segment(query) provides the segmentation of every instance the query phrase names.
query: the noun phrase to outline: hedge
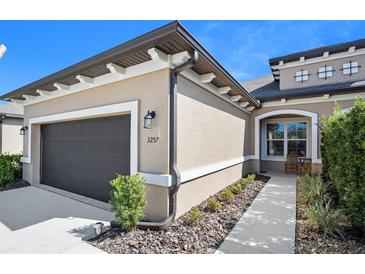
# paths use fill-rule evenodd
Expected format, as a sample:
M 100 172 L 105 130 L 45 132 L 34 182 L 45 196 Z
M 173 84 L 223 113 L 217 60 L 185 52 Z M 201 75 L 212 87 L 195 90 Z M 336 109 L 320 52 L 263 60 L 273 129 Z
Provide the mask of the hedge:
M 346 112 L 341 111 L 337 105 L 332 115 L 323 120 L 322 125 L 322 143 L 321 150 L 324 168 L 324 173 L 323 178 L 328 178 L 330 186 L 332 187 L 338 196 L 339 201 L 346 209 L 351 219 L 353 228 L 361 233 L 365 233 L 365 100 L 357 98 L 354 106 L 350 111 Z
M 22 154 L 0 154 L 0 185 L 2 186 L 13 181 L 17 178 L 21 178 L 22 174 L 22 165 L 20 161 L 21 155 Z

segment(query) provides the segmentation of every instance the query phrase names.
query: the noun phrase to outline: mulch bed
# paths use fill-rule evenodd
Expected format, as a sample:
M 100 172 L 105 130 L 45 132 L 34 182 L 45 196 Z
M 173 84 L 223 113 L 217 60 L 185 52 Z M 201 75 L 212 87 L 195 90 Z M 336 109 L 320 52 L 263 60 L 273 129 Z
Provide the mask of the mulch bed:
M 5 191 L 20 188 L 30 186 L 30 183 L 24 180 L 20 179 L 17 179 L 13 182 L 9 183 L 4 186 L 0 186 L 0 191 Z
M 168 228 L 162 231 L 140 230 L 138 229 L 130 232 L 126 232 L 120 229 L 114 229 L 107 232 L 94 241 L 90 241 L 91 244 L 109 253 L 141 253 L 145 254 L 156 253 L 214 253 L 234 226 L 251 204 L 262 189 L 270 177 L 258 175 L 253 183 L 236 195 L 231 203 L 222 203 L 221 207 L 218 211 L 213 213 L 206 210 L 207 201 L 202 202 L 197 208 L 202 212 L 202 218 L 197 226 L 193 226 L 189 211 L 175 221 L 175 223 Z M 219 193 L 214 196 L 218 199 Z
M 305 207 L 298 198 L 299 195 L 297 195 L 297 214 L 295 248 L 295 253 L 304 254 L 361 254 L 365 253 L 365 239 L 356 238 L 347 231 L 344 232 L 344 239 L 338 238 L 328 235 L 324 235 L 324 233 L 320 232 L 311 231 L 308 227 L 308 221 L 304 213 Z

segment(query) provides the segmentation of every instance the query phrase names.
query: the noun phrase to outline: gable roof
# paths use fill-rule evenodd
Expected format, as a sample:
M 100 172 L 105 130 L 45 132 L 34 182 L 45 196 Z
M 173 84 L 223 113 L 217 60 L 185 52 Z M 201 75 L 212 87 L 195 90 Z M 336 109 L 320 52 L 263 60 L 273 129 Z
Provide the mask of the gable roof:
M 53 92 L 57 89 L 53 86 L 55 82 L 67 85 L 73 85 L 79 83 L 75 76 L 80 75 L 93 78 L 106 74 L 110 72 L 106 65 L 112 63 L 125 68 L 151 60 L 148 49 L 152 48 L 156 48 L 166 54 L 175 54 L 180 52 L 187 51 L 191 53 L 195 50 L 199 52 L 199 56 L 198 63 L 191 69 L 201 75 L 213 72 L 216 76 L 212 82 L 215 86 L 220 87 L 231 86 L 230 95 L 241 95 L 243 100 L 248 101 L 252 105 L 256 107 L 260 106 L 259 102 L 234 79 L 204 48 L 177 20 L 161 27 L 115 47 L 43 78 L 18 89 L 1 96 L 0 99 L 5 100 L 18 99 L 22 100 L 24 95 L 38 96 L 37 89 Z

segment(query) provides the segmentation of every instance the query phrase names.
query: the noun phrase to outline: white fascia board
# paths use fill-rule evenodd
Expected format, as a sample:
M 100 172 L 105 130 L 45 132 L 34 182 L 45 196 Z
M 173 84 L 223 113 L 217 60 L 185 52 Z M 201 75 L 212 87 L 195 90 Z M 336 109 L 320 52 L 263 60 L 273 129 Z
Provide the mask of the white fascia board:
M 94 78 L 90 78 L 85 76 L 80 75 L 76 77 L 82 82 L 70 86 L 59 83 L 53 83 L 57 90 L 49 93 L 50 96 L 37 96 L 33 99 L 28 101 L 24 100 L 14 101 L 25 106 L 49 100 L 59 97 L 75 93 L 96 87 L 108 84 L 130 78 L 146 74 L 166 68 L 173 69 L 176 65 L 190 57 L 190 54 L 186 51 L 172 55 L 167 55 L 154 48 L 148 52 L 153 56 L 153 60 L 148 61 L 126 68 L 121 67 L 111 63 L 106 66 L 112 72 Z
M 256 108 L 254 106 L 250 106 L 246 108 L 248 112 L 249 111 L 250 112 L 254 110 Z
M 277 65 L 270 67 L 273 69 L 280 69 L 289 68 L 317 63 L 327 61 L 340 59 L 350 57 L 352 57 L 365 54 L 365 48 L 361 48 L 363 49 L 356 49 L 352 52 L 347 51 L 345 52 L 338 53 L 329 55 L 327 56 L 324 52 L 323 56 L 312 58 L 306 59 L 303 61 L 296 61 L 292 62 L 284 63 Z
M 25 106 L 49 100 L 63 96 L 87 90 L 88 89 L 93 88 L 115 82 L 145 74 L 159 70 L 165 68 L 169 68 L 169 64 L 158 60 L 152 60 L 144 63 L 139 64 L 129 67 L 125 69 L 125 75 L 121 78 L 120 74 L 114 73 L 110 73 L 94 78 L 94 82 L 92 86 L 88 84 L 83 83 L 79 83 L 69 86 L 57 83 L 53 84 L 59 90 L 51 92 L 51 96 L 38 96 L 33 100 L 22 103 Z
M 223 100 L 234 106 L 242 111 L 246 113 L 248 113 L 246 110 L 240 107 L 238 102 L 233 102 L 230 100 L 230 96 L 223 95 L 219 93 L 219 88 L 213 84 L 211 83 L 205 83 L 207 84 L 202 83 L 200 79 L 200 75 L 198 74 L 194 71 L 190 69 L 187 69 L 179 73 L 183 76 L 199 86 Z
M 353 100 L 357 97 L 359 97 L 365 99 L 365 92 L 360 92 L 356 93 L 352 93 L 344 94 L 332 95 L 327 98 L 327 96 L 320 96 L 304 98 L 296 99 L 287 99 L 285 103 L 285 107 L 286 106 L 301 104 L 321 103 L 325 102 L 338 101 Z M 268 107 L 284 106 L 282 105 L 284 104 L 280 101 L 270 101 L 268 102 L 263 102 L 262 105 L 263 108 Z

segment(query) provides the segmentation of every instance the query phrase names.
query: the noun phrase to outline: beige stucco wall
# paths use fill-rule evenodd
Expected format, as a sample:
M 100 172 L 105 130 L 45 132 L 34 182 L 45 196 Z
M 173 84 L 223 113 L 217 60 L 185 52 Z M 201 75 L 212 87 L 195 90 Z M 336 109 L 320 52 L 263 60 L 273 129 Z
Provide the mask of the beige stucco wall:
M 177 149 L 177 155 L 178 167 L 181 173 L 194 169 L 204 168 L 208 165 L 245 156 L 246 146 L 251 145 L 246 141 L 247 134 L 245 134 L 248 126 L 249 115 L 245 113 L 191 82 L 183 77 L 178 77 L 178 93 L 177 116 L 178 120 Z M 248 164 L 245 162 L 201 177 L 182 184 L 178 193 L 177 200 L 177 212 L 178 216 L 201 202 L 228 185 L 240 179 L 243 172 L 248 170 Z
M 179 77 L 178 82 L 178 99 L 177 114 L 178 120 L 177 125 L 178 129 L 177 140 L 177 155 L 178 167 L 182 171 L 210 164 L 243 156 L 244 155 L 245 145 L 249 145 L 245 140 L 245 132 L 249 115 L 236 108 L 194 84 L 183 77 Z
M 255 153 L 254 148 L 256 142 L 261 140 L 255 140 L 255 117 L 264 113 L 267 113 L 276 110 L 283 110 L 287 109 L 302 110 L 317 113 L 319 120 L 330 115 L 332 113 L 335 106 L 335 101 L 330 101 L 328 102 L 312 103 L 304 104 L 286 105 L 271 107 L 265 107 L 255 110 L 252 114 L 250 118 L 250 127 L 249 131 L 250 137 L 250 154 L 254 155 Z M 261 161 L 260 165 L 256 165 L 256 172 L 260 169 L 266 168 L 267 169 L 282 170 L 283 162 L 265 161 Z M 343 101 L 338 101 L 338 103 L 342 109 L 348 108 L 354 106 L 354 100 L 345 100 Z M 317 151 L 319 159 L 320 157 L 320 130 L 318 127 L 318 133 L 317 140 L 318 146 Z M 312 169 L 315 173 L 320 172 L 321 166 L 320 164 L 313 164 Z M 308 134 L 310 142 L 314 141 L 310 139 L 310 131 Z M 308 146 L 308 149 L 310 149 L 311 142 Z
M 243 166 L 244 165 L 240 164 L 202 177 L 186 183 L 182 184 L 179 190 L 177 197 L 177 218 L 183 214 L 194 206 L 198 205 L 203 201 L 207 199 L 212 195 L 216 193 L 229 185 L 237 181 L 242 177 L 242 172 Z
M 138 100 L 139 104 L 138 119 L 138 171 L 143 172 L 158 173 L 166 174 L 169 170 L 169 90 L 169 69 L 165 69 L 133 78 L 128 79 L 65 96 L 42 102 L 24 107 L 24 123 L 27 124 L 30 118 L 94 107 Z M 168 204 L 167 197 L 167 189 L 162 187 L 148 185 L 148 205 L 146 209 L 147 218 L 154 220 L 158 220 L 167 215 Z M 40 125 L 32 125 L 32 144 L 31 148 L 32 160 L 32 164 L 24 164 L 23 178 L 34 184 L 39 183 L 40 167 Z M 153 129 L 143 129 L 143 119 L 149 109 L 156 111 L 156 117 L 153 121 Z M 147 137 L 159 137 L 158 143 L 147 143 Z M 28 145 L 28 138 L 24 138 L 24 153 L 27 157 Z
M 23 149 L 23 137 L 20 133 L 20 127 L 21 129 L 23 123 L 23 119 L 13 118 L 8 117 L 4 119 L 0 125 L 0 153 L 22 153 Z
M 365 77 L 365 55 L 361 55 L 353 57 L 344 58 L 311 64 L 289 68 L 280 69 L 280 89 L 286 89 L 308 87 L 310 86 L 323 85 L 351 81 L 363 80 Z M 360 65 L 359 72 L 351 76 L 347 75 L 343 75 L 341 70 L 344 63 L 348 63 L 350 61 L 358 61 L 358 65 Z M 331 65 L 334 70 L 333 76 L 327 79 L 320 79 L 317 74 L 319 67 L 324 67 L 324 65 Z M 309 80 L 302 82 L 296 82 L 294 77 L 296 72 L 302 70 L 300 69 L 306 70 L 310 73 Z

